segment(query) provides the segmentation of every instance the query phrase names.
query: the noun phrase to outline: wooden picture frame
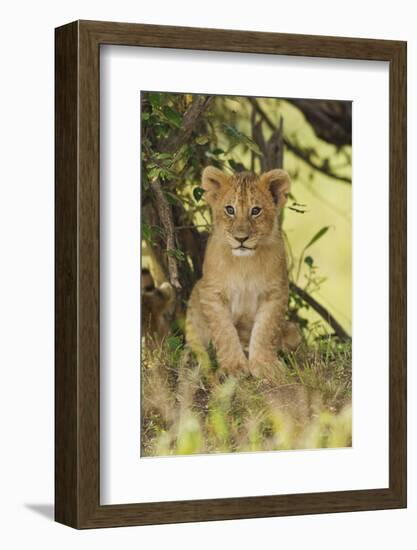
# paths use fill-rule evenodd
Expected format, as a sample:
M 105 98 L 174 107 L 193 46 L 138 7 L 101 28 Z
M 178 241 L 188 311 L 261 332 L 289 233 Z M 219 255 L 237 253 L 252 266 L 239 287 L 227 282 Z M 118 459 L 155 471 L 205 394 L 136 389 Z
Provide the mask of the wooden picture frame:
M 77 528 L 90 528 L 263 517 L 398 508 L 406 507 L 406 42 L 328 37 L 86 21 L 77 21 L 56 29 L 56 165 L 56 263 L 55 472 L 55 521 Z M 389 488 L 378 489 L 185 501 L 100 505 L 99 489 L 100 485 L 99 451 L 100 439 L 99 271 L 99 66 L 100 46 L 106 44 L 330 58 L 389 61 L 390 103 L 390 158 L 389 225 L 390 229 L 389 270 Z

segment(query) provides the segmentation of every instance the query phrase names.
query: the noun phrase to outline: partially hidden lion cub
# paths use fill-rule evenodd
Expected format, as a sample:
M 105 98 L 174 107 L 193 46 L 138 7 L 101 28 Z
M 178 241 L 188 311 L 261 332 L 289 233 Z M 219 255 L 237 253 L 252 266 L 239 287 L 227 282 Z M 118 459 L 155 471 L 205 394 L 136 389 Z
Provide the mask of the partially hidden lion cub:
M 155 345 L 161 343 L 165 337 L 169 334 L 170 326 L 166 314 L 175 301 L 175 291 L 171 284 L 167 282 L 162 283 L 161 287 L 156 287 L 154 280 L 150 272 L 147 268 L 142 268 L 141 275 L 142 321 L 142 334 L 145 338 L 148 345 Z
M 247 171 L 228 176 L 215 167 L 209 166 L 203 171 L 202 186 L 205 191 L 205 197 L 212 210 L 214 229 L 209 239 L 203 265 L 203 276 L 194 287 L 188 305 L 186 323 L 186 340 L 197 356 L 212 342 L 215 349 L 218 363 L 221 370 L 231 373 L 246 371 L 257 377 L 276 376 L 282 368 L 276 354 L 279 349 L 293 349 L 300 343 L 301 337 L 296 325 L 285 320 L 288 305 L 289 287 L 285 251 L 278 218 L 280 208 L 285 204 L 290 190 L 290 178 L 285 171 L 277 169 L 264 173 L 259 177 Z

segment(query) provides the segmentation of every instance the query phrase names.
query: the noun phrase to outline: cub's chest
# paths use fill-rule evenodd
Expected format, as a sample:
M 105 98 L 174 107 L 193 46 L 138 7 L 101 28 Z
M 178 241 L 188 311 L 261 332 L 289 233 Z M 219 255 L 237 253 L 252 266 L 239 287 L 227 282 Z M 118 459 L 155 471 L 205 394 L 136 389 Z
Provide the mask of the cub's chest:
M 227 286 L 225 289 L 225 296 L 228 307 L 234 320 L 238 320 L 244 318 L 248 320 L 254 319 L 265 290 L 259 280 L 252 283 L 244 281 L 235 281 L 234 285 Z

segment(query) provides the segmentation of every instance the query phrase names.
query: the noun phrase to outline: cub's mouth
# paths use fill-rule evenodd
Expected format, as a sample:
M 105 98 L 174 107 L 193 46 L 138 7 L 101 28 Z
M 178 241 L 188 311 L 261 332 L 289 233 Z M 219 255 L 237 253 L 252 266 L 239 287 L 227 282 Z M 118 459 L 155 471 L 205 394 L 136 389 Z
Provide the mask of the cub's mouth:
M 246 247 L 243 245 L 240 246 L 232 248 L 232 254 L 236 256 L 251 256 L 255 254 L 256 247 L 250 248 L 251 247 Z

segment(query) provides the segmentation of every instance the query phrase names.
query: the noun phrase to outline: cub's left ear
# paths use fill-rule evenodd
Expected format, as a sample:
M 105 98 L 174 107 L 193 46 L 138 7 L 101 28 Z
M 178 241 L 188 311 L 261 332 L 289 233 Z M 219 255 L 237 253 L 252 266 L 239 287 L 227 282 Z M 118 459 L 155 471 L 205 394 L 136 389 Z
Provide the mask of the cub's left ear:
M 280 208 L 284 206 L 287 200 L 288 196 L 290 192 L 291 182 L 290 178 L 287 172 L 281 169 L 275 169 L 262 174 L 260 179 L 262 184 L 271 194 L 276 205 Z

